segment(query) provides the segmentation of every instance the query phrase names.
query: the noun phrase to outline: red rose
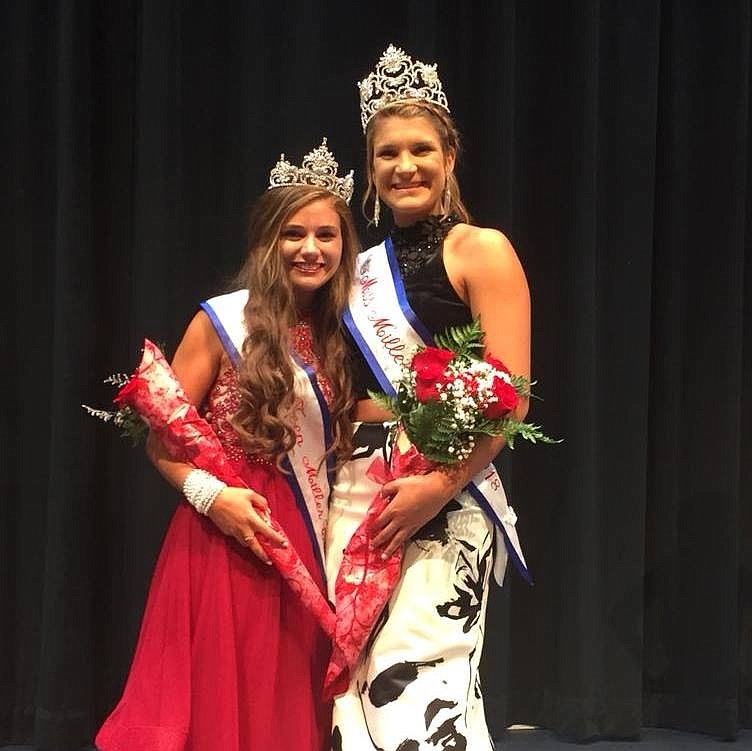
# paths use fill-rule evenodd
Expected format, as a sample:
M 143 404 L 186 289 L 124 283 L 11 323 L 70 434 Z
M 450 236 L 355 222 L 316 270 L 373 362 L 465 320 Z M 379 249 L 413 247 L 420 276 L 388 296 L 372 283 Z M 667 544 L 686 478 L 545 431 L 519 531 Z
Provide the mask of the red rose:
M 123 408 L 130 405 L 130 401 L 135 392 L 137 392 L 142 386 L 138 375 L 134 374 L 126 384 L 121 388 L 113 399 L 113 403 L 119 408 Z
M 444 373 L 448 364 L 454 357 L 454 353 L 448 350 L 431 347 L 428 347 L 415 355 L 412 361 L 412 368 L 416 375 L 416 397 L 422 403 L 440 400 L 437 384 L 445 382 Z
M 498 370 L 506 373 L 511 375 L 511 371 L 507 368 L 503 362 L 489 354 L 485 354 L 484 360 L 494 368 Z
M 494 378 L 492 389 L 493 395 L 499 400 L 489 404 L 484 411 L 484 416 L 490 419 L 496 419 L 504 417 L 517 406 L 519 399 L 515 387 L 500 378 Z
M 448 364 L 454 357 L 454 353 L 448 350 L 431 347 L 428 347 L 415 355 L 412 361 L 412 368 L 415 372 L 418 379 L 425 381 L 431 380 L 436 381 L 442 376 Z
M 424 381 L 417 380 L 415 389 L 417 398 L 421 403 L 425 403 L 429 401 L 439 401 L 440 397 L 436 384 L 436 382 Z

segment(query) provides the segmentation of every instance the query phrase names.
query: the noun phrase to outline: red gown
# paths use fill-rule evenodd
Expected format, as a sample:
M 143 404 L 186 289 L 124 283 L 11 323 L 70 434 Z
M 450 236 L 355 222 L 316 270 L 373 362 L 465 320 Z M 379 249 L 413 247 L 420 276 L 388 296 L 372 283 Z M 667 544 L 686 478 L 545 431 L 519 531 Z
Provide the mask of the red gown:
M 95 745 L 102 751 L 322 751 L 330 740 L 331 706 L 322 700 L 322 686 L 330 649 L 329 640 L 276 571 L 262 562 L 183 501 L 176 511 L 169 526 L 153 576 L 138 642 L 123 696 L 96 736 Z M 318 585 L 325 591 L 323 579 L 303 520 L 284 476 L 269 462 L 254 461 L 244 454 L 227 419 L 236 409 L 238 396 L 235 371 L 230 367 L 222 370 L 210 392 L 206 417 L 211 422 L 242 480 L 268 499 L 272 514 L 280 522 Z

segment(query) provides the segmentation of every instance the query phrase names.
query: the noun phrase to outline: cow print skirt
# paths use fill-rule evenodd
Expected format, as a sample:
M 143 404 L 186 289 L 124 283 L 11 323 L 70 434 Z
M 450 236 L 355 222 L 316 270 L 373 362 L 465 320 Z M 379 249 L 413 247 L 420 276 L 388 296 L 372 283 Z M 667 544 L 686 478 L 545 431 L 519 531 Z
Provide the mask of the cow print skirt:
M 478 672 L 482 648 L 489 581 L 493 563 L 494 534 L 490 521 L 469 495 L 463 492 L 412 537 L 405 550 L 402 576 L 373 631 L 346 692 L 335 698 L 332 751 L 434 751 L 438 749 L 492 751 L 494 747 L 487 729 Z M 343 551 L 355 529 L 360 525 L 379 486 L 366 477 L 366 470 L 377 455 L 388 459 L 388 425 L 364 423 L 356 425 L 353 458 L 339 473 L 333 492 L 327 538 L 327 574 L 331 598 Z

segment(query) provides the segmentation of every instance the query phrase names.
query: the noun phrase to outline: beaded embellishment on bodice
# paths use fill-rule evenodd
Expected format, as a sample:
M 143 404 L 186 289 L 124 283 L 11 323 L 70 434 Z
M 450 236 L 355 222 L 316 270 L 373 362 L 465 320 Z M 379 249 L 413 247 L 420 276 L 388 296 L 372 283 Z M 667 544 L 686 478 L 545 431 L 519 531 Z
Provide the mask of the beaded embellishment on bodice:
M 237 412 L 240 402 L 237 373 L 234 367 L 230 364 L 225 365 L 223 359 L 223 364 L 213 384 L 207 397 L 204 417 L 210 424 L 223 446 L 228 457 L 232 461 L 254 460 L 258 461 L 259 457 L 251 456 L 244 451 L 240 440 L 230 421 L 233 415 Z
M 390 234 L 396 258 L 403 278 L 411 276 L 432 260 L 442 249 L 444 240 L 451 229 L 460 220 L 457 215 L 453 214 L 445 217 L 433 215 L 406 227 L 395 227 Z
M 244 451 L 241 441 L 231 423 L 231 419 L 240 406 L 240 396 L 237 372 L 230 362 L 223 359 L 223 363 L 206 399 L 204 416 L 208 421 L 222 443 L 229 458 L 233 461 L 249 460 L 254 462 L 269 463 L 265 458 L 251 455 Z M 327 405 L 331 407 L 333 396 L 332 384 L 321 369 L 319 360 L 314 351 L 310 323 L 303 321 L 291 329 L 292 345 L 303 362 L 313 369 L 318 384 Z

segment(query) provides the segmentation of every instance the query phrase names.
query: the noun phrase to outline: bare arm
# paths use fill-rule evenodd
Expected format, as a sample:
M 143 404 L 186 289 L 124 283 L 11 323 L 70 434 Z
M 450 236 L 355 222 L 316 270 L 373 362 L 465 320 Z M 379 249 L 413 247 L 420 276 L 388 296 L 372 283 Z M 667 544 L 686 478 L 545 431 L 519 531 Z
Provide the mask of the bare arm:
M 486 351 L 503 361 L 512 373 L 530 378 L 530 302 L 528 286 L 522 267 L 513 248 L 505 236 L 494 230 L 460 226 L 446 239 L 444 257 L 449 278 L 474 315 L 480 317 L 485 336 Z M 488 465 L 504 446 L 504 438 L 484 436 L 478 440 L 470 457 L 459 464 L 441 468 L 426 475 L 401 478 L 385 485 L 383 493 L 392 495 L 392 500 L 373 525 L 380 530 L 374 539 L 374 546 L 383 547 L 387 557 L 428 521 L 478 473 Z M 514 417 L 521 421 L 527 413 L 528 399 L 522 399 L 514 412 Z
M 196 406 L 201 405 L 216 377 L 222 361 L 223 351 L 221 343 L 207 315 L 201 310 L 190 323 L 178 347 L 173 360 L 172 368 L 191 402 Z M 227 487 L 215 498 L 208 516 L 224 534 L 234 537 L 240 544 L 248 546 L 260 558 L 270 564 L 268 557 L 255 538 L 256 533 L 263 534 L 274 543 L 283 544 L 285 540 L 261 519 L 268 511 L 268 504 L 265 498 L 251 489 Z M 182 489 L 185 479 L 193 467 L 189 464 L 172 459 L 156 435 L 150 433 L 146 446 L 147 455 L 163 477 L 178 490 Z

